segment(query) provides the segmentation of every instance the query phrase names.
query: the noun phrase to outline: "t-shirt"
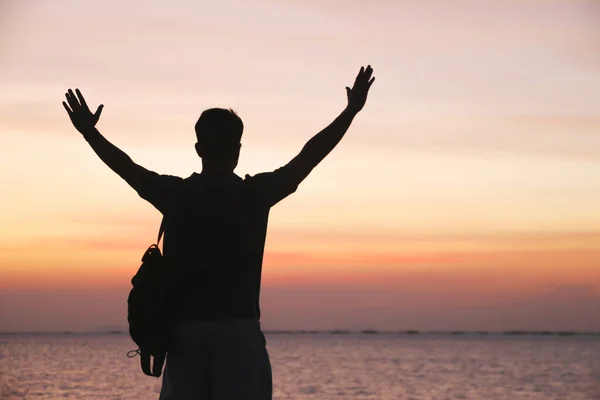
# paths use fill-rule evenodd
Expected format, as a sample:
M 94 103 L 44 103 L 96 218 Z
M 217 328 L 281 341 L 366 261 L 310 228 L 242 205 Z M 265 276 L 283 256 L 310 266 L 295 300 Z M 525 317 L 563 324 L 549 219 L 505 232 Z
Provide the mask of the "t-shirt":
M 179 319 L 211 320 L 240 318 L 251 318 L 260 319 L 259 299 L 263 256 L 270 208 L 296 190 L 299 182 L 292 168 L 288 165 L 271 172 L 263 173 L 243 179 L 233 173 L 226 176 L 214 176 L 204 173 L 194 173 L 186 179 L 148 171 L 135 189 L 141 197 L 148 201 L 163 213 L 165 219 L 164 256 L 168 266 L 174 270 L 175 316 Z

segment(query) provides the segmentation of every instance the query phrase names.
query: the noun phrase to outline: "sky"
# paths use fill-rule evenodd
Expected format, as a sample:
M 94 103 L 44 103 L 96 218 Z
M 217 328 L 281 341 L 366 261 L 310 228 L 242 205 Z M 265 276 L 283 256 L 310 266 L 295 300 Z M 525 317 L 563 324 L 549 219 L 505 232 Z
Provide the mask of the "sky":
M 98 159 L 71 124 L 61 104 L 66 88 L 80 88 L 91 106 L 106 105 L 97 128 L 142 166 L 159 173 L 186 176 L 202 168 L 194 149 L 194 124 L 202 110 L 212 107 L 234 108 L 246 125 L 238 172 L 239 176 L 274 170 L 296 156 L 306 141 L 333 120 L 345 106 L 345 86 L 350 85 L 361 65 L 372 64 L 376 78 L 366 106 L 339 145 L 300 186 L 296 193 L 273 208 L 266 246 L 261 299 L 264 329 L 479 329 L 600 330 L 600 3 L 589 0 L 375 0 L 368 2 L 333 0 L 107 1 L 27 0 L 2 2 L 0 9 L 0 170 L 0 331 L 47 331 L 112 329 L 126 327 L 126 297 L 143 252 L 154 241 L 161 215 Z

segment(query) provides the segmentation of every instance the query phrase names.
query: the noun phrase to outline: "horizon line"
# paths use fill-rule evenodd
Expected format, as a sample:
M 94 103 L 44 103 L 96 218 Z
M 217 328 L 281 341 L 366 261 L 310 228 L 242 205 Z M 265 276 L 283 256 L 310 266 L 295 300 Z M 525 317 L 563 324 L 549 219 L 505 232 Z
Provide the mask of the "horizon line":
M 369 335 L 384 334 L 407 335 L 449 335 L 453 336 L 462 335 L 506 335 L 513 336 L 517 335 L 534 336 L 592 336 L 596 335 L 600 336 L 600 331 L 558 330 L 418 330 L 414 329 L 404 330 L 388 330 L 366 329 L 353 330 L 347 329 L 264 329 L 262 333 L 269 334 L 326 334 L 335 335 L 354 334 Z M 108 330 L 70 331 L 71 330 L 55 331 L 0 331 L 0 335 L 109 335 L 128 335 L 128 329 L 110 329 Z

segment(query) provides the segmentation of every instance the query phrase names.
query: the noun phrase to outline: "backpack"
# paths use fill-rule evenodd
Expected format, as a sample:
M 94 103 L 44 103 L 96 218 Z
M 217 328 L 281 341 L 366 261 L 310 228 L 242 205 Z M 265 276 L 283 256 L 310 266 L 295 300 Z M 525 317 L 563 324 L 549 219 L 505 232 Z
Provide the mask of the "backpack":
M 171 270 L 166 264 L 162 253 L 158 246 L 163 235 L 165 222 L 164 216 L 160 226 L 157 242 L 148 248 L 142 258 L 142 263 L 131 282 L 133 286 L 128 297 L 128 315 L 129 333 L 138 348 L 127 353 L 130 358 L 140 355 L 142 372 L 146 375 L 160 378 L 170 343 L 172 326 L 172 314 L 170 304 Z M 151 366 L 151 357 L 154 361 Z

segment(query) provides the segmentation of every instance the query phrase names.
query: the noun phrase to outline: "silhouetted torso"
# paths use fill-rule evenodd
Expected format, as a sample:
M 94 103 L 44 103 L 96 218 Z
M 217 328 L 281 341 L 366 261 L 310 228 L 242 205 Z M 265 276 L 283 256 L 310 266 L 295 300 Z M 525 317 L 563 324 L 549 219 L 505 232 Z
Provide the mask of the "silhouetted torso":
M 195 173 L 185 179 L 174 176 L 151 174 L 138 191 L 141 197 L 149 201 L 165 215 L 166 226 L 164 244 L 164 253 L 169 265 L 173 267 L 179 280 L 175 285 L 177 318 L 182 319 L 210 320 L 239 318 L 260 318 L 259 298 L 263 257 L 269 211 L 274 204 L 296 190 L 297 185 L 293 172 L 287 166 L 270 173 L 265 173 L 243 179 L 234 174 L 217 176 Z

